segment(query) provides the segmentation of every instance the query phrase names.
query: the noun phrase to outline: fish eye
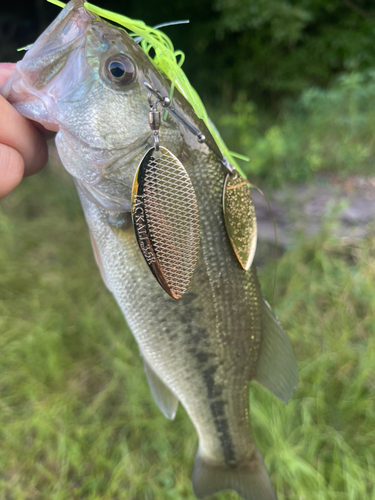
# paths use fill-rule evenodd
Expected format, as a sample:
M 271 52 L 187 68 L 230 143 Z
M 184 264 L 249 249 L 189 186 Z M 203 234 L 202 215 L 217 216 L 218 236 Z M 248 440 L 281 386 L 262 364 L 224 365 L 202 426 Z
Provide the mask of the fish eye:
M 134 80 L 136 71 L 134 63 L 127 57 L 122 54 L 118 54 L 120 55 L 113 56 L 108 59 L 105 66 L 106 71 L 106 75 L 109 80 L 117 85 L 121 86 L 128 85 Z

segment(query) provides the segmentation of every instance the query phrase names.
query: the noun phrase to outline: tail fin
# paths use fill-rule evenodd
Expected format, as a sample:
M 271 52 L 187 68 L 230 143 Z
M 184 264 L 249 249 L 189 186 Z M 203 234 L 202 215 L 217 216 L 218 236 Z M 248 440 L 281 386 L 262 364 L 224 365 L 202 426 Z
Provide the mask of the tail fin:
M 261 454 L 257 449 L 256 458 L 251 463 L 241 465 L 236 468 L 217 466 L 213 466 L 203 460 L 198 452 L 195 460 L 192 480 L 194 493 L 199 500 L 222 490 L 230 489 L 235 491 L 245 500 L 278 500 L 273 488 Z

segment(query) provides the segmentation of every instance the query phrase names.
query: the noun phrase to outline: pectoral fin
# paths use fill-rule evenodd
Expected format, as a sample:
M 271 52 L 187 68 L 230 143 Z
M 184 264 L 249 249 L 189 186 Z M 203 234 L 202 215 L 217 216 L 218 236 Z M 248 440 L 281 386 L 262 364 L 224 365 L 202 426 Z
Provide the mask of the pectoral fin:
M 104 283 L 108 289 L 110 291 L 111 291 L 110 287 L 108 283 L 103 265 L 97 245 L 90 231 L 90 238 L 96 263 L 97 263 L 99 269 Z
M 263 331 L 262 344 L 255 379 L 257 381 L 286 403 L 288 402 L 298 383 L 298 370 L 297 361 L 294 354 L 293 348 L 287 335 L 269 306 L 268 302 L 264 300 L 263 309 Z
M 170 420 L 174 420 L 177 411 L 178 403 L 178 399 L 170 390 L 158 376 L 150 366 L 147 361 L 143 357 L 144 368 L 147 379 L 151 393 L 157 405 L 166 418 Z

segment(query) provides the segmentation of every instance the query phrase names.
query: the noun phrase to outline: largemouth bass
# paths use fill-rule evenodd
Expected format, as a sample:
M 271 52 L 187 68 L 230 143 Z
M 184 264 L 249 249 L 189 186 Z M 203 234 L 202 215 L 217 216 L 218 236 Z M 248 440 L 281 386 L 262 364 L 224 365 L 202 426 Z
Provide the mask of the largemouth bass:
M 185 408 L 199 434 L 199 448 L 193 470 L 193 488 L 198 499 L 225 489 L 233 489 L 246 500 L 272 500 L 276 497 L 261 455 L 252 438 L 249 409 L 249 382 L 254 379 L 287 403 L 297 384 L 298 373 L 291 343 L 262 295 L 254 266 L 245 272 L 237 260 L 225 229 L 222 205 L 224 174 L 218 163 L 217 146 L 209 131 L 183 96 L 175 89 L 173 105 L 188 121 L 203 131 L 207 142 L 200 145 L 185 127 L 170 116 L 161 124 L 160 140 L 183 164 L 193 185 L 198 204 L 200 223 L 200 241 L 198 259 L 189 287 L 180 300 L 176 301 L 164 292 L 152 275 L 140 251 L 131 222 L 131 195 L 133 180 L 139 164 L 147 151 L 153 146 L 153 137 L 147 119 L 149 108 L 145 80 L 163 95 L 170 95 L 171 82 L 157 70 L 139 45 L 122 30 L 110 25 L 86 10 L 82 0 L 72 0 L 29 50 L 1 92 L 23 115 L 56 132 L 56 146 L 63 165 L 74 178 L 88 225 L 96 259 L 105 283 L 116 299 L 139 345 L 148 382 L 155 401 L 166 417 L 174 419 L 179 400 Z

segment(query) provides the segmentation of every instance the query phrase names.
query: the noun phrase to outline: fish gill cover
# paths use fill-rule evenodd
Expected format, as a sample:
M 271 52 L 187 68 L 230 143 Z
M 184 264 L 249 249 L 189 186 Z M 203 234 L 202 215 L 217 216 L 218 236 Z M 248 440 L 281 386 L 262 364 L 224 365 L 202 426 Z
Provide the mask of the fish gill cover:
M 234 158 L 236 157 L 245 161 L 250 161 L 247 157 L 230 151 L 224 142 L 217 130 L 208 117 L 207 112 L 198 94 L 192 86 L 181 67 L 185 59 L 184 53 L 180 50 L 175 50 L 172 42 L 166 34 L 158 29 L 150 27 L 140 20 L 135 20 L 120 14 L 115 13 L 89 3 L 85 1 L 84 5 L 87 10 L 107 20 L 114 22 L 128 30 L 128 35 L 132 37 L 140 37 L 140 46 L 150 59 L 157 69 L 163 72 L 171 82 L 171 98 L 175 85 L 193 108 L 198 117 L 203 120 L 224 157 L 228 159 L 245 178 L 245 175 Z M 58 0 L 46 0 L 64 9 L 65 4 Z M 153 58 L 149 53 L 153 51 L 154 53 Z

